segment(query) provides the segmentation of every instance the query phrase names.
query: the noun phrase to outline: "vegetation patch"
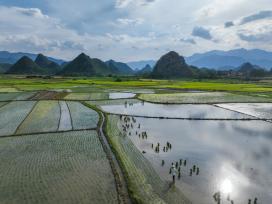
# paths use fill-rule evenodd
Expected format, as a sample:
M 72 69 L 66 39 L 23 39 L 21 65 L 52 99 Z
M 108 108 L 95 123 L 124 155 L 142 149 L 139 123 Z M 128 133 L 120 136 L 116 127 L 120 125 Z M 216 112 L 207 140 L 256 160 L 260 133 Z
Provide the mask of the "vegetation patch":
M 60 109 L 59 105 L 57 101 L 41 101 L 37 103 L 37 104 L 29 115 L 26 119 L 20 126 L 16 132 L 16 134 L 26 134 L 33 133 L 52 132 L 57 131 L 58 129 L 60 117 Z
M 109 141 L 119 160 L 127 178 L 129 191 L 133 200 L 138 203 L 144 203 L 148 204 L 153 203 L 176 203 L 181 204 L 186 203 L 190 203 L 181 192 L 177 188 L 173 187 L 169 188 L 169 183 L 162 181 L 153 168 L 149 162 L 143 155 L 134 145 L 130 139 L 122 134 L 118 127 L 119 116 L 115 116 L 109 115 L 107 118 L 107 125 L 106 130 Z
M 98 138 L 96 131 L 75 131 L 64 133 L 56 133 L 7 138 L 0 139 L 0 153 L 1 151 L 0 164 L 1 179 L 0 186 L 0 203 L 19 203 L 23 204 L 32 203 L 55 203 L 66 204 L 79 203 L 83 204 L 92 203 L 102 204 L 107 203 L 117 204 L 118 202 L 116 189 L 114 180 L 109 163 Z
M 21 123 L 27 116 L 31 110 L 35 103 L 36 102 L 24 102 L 14 101 L 16 102 L 11 102 L 8 104 L 0 108 L 0 136 L 13 135 L 15 132 L 17 128 Z
M 258 97 L 243 95 L 224 92 L 204 92 L 202 93 L 186 93 L 164 94 L 142 94 L 139 96 L 139 100 L 140 99 L 151 102 L 158 103 L 173 103 L 171 104 L 180 103 L 218 103 L 239 102 L 272 102 L 272 98 L 262 97 Z

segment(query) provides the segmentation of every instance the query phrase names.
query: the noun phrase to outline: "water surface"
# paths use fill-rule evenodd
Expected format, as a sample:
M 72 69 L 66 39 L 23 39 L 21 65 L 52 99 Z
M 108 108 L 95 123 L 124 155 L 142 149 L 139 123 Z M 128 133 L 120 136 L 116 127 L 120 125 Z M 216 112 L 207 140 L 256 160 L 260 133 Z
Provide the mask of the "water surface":
M 136 118 L 137 122 L 133 129 L 128 129 L 132 134 L 129 136 L 140 151 L 145 151 L 145 156 L 152 164 L 161 177 L 165 180 L 171 182 L 171 177 L 168 172 L 172 162 L 179 161 L 180 159 L 187 160 L 187 166 L 181 166 L 181 180 L 178 180 L 176 184 L 193 203 L 200 204 L 210 204 L 215 203 L 213 197 L 214 193 L 221 191 L 222 203 L 230 203 L 227 199 L 228 194 L 235 204 L 244 204 L 248 203 L 248 198 L 253 199 L 257 196 L 259 203 L 267 204 L 271 203 L 272 197 L 272 179 L 271 175 L 272 169 L 272 127 L 271 123 L 260 121 L 199 121 L 156 119 Z M 190 177 L 190 170 L 194 166 L 199 167 L 200 171 L 199 176 L 194 173 Z M 172 143 L 172 149 L 167 152 L 163 152 L 163 147 L 168 142 Z M 151 146 L 160 142 L 160 153 L 155 153 Z M 147 139 L 139 138 L 138 134 L 143 131 L 147 131 Z M 165 161 L 165 165 L 161 166 L 162 159 Z M 140 129 L 137 127 L 140 122 Z
M 103 110 L 110 113 L 131 115 L 140 116 L 163 117 L 178 118 L 216 118 L 229 119 L 252 118 L 254 117 L 232 111 L 210 105 L 192 105 L 188 104 L 180 105 L 174 105 L 156 104 L 144 102 L 145 103 L 141 103 L 127 104 L 127 103 L 120 105 L 106 105 L 102 106 Z
M 109 99 L 116 99 L 129 98 L 133 98 L 136 94 L 128 92 L 112 92 L 114 93 L 109 93 Z

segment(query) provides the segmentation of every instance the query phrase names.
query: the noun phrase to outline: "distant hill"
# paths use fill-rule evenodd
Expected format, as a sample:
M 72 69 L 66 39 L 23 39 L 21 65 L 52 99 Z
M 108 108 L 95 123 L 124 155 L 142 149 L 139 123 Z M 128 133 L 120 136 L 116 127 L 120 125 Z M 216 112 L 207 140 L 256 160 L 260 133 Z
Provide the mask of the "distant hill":
M 153 70 L 151 66 L 150 66 L 148 63 L 145 67 L 140 70 L 136 72 L 136 75 L 140 75 L 139 76 L 143 75 L 147 75 L 151 74 L 152 70 Z
M 23 56 L 22 58 L 17 61 L 14 65 L 12 65 L 6 73 L 9 74 L 27 75 L 43 75 L 47 74 L 45 69 L 43 69 L 36 64 L 33 60 L 26 56 Z
M 13 64 L 15 63 L 24 56 L 26 56 L 33 60 L 33 61 L 37 58 L 37 54 L 28 53 L 18 52 L 13 53 L 5 51 L 0 51 L 0 63 L 4 63 Z M 54 62 L 60 65 L 61 64 L 65 62 L 64 60 L 48 57 L 49 60 Z
M 270 52 L 258 49 L 247 50 L 245 49 L 234 49 L 236 50 L 224 51 L 216 50 L 203 53 L 199 54 L 195 54 L 190 57 L 185 58 L 185 59 L 188 64 L 200 67 L 204 67 L 222 70 L 228 67 L 237 67 L 244 63 L 248 62 L 259 66 L 264 68 L 269 69 L 272 67 L 272 52 Z
M 177 53 L 173 51 L 170 52 L 161 57 L 155 66 L 153 70 L 151 75 L 156 78 L 174 78 L 187 77 L 191 77 L 195 74 L 193 74 L 193 69 L 189 66 L 186 63 L 183 57 L 181 56 Z
M 149 66 L 154 67 L 156 63 L 156 61 L 154 60 L 145 60 L 141 61 L 136 61 L 125 63 L 134 70 L 139 70 L 146 66 L 147 65 L 151 65 Z
M 241 66 L 237 68 L 237 72 L 241 73 L 244 75 L 242 76 L 251 77 L 262 77 L 267 75 L 267 71 L 260 67 L 247 62 L 247 63 L 242 64 Z
M 113 72 L 114 73 L 122 75 L 133 75 L 134 73 L 134 71 L 126 64 L 121 62 L 117 62 L 113 60 L 110 60 L 105 62 L 107 65 Z
M 78 56 L 75 59 L 64 66 L 63 70 L 58 73 L 59 75 L 72 76 L 105 76 L 109 74 L 113 74 L 113 70 L 112 70 L 102 61 L 98 59 L 94 58 L 93 59 L 86 55 L 86 54 L 83 53 Z
M 0 74 L 3 73 L 7 72 L 8 70 L 12 65 L 7 63 L 0 63 Z
M 46 69 L 48 74 L 55 74 L 61 70 L 61 66 L 54 62 L 50 60 L 42 54 L 38 54 L 37 59 L 36 57 L 35 63 L 39 66 L 44 69 Z

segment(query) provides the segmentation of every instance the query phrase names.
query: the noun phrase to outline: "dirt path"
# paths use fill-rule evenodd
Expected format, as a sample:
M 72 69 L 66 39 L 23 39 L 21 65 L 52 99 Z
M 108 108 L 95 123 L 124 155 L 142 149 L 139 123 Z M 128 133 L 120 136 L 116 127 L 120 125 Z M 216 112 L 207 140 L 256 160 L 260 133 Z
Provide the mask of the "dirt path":
M 118 194 L 118 199 L 120 204 L 130 204 L 132 203 L 130 199 L 128 191 L 127 184 L 124 177 L 123 173 L 115 156 L 111 149 L 111 148 L 106 137 L 104 133 L 103 128 L 105 124 L 105 117 L 103 112 L 100 112 L 101 118 L 101 122 L 99 127 L 98 128 L 98 133 L 99 139 L 107 156 L 113 173 L 115 178 L 117 192 Z

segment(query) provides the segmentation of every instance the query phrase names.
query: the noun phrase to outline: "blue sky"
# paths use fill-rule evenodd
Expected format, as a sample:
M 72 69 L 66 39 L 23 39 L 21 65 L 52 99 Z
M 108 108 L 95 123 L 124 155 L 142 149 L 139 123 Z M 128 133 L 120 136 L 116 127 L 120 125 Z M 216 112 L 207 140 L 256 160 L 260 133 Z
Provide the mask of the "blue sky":
M 174 50 L 185 56 L 195 53 L 218 49 L 226 50 L 238 48 L 258 48 L 272 51 L 272 7 L 271 0 L 260 0 L 256 1 L 242 0 L 197 0 L 191 1 L 181 0 L 75 0 L 0 0 L 0 50 L 31 52 L 37 53 L 41 52 L 47 55 L 70 60 L 83 51 L 92 57 L 97 57 L 104 60 L 113 59 L 126 62 L 135 60 L 156 59 L 170 50 Z

